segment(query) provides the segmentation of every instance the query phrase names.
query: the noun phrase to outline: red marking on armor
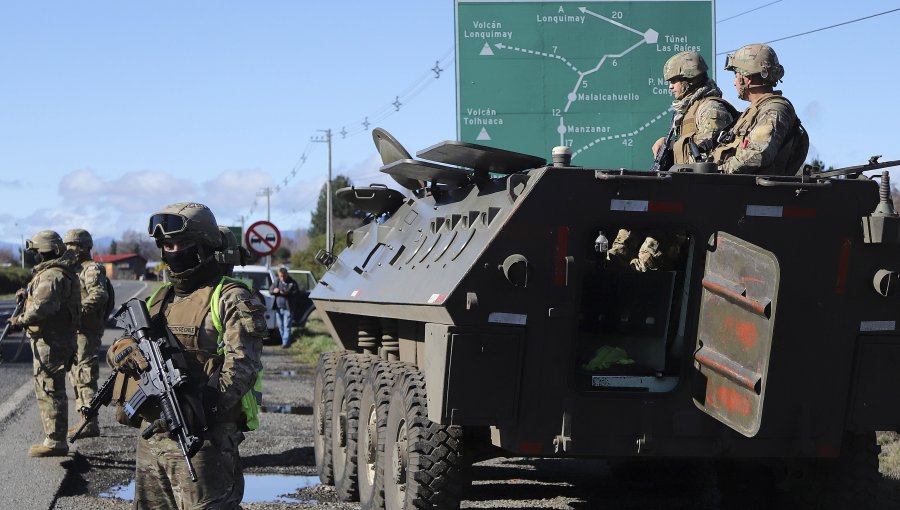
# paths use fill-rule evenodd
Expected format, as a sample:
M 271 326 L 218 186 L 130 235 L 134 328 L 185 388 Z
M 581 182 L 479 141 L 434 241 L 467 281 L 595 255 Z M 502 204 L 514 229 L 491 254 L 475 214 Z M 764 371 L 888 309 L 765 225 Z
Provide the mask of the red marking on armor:
M 748 321 L 738 320 L 735 325 L 735 329 L 738 339 L 743 346 L 749 349 L 756 345 L 757 342 L 758 332 L 756 325 Z
M 542 445 L 538 442 L 533 442 L 523 441 L 519 443 L 518 448 L 519 453 L 530 454 L 536 455 L 542 453 Z
M 566 258 L 568 250 L 569 227 L 559 226 L 557 233 L 557 238 L 555 256 L 555 266 L 554 283 L 558 286 L 565 286 L 566 282 Z
M 835 289 L 835 295 L 843 295 L 846 290 L 847 274 L 848 276 L 850 252 L 852 243 L 849 238 L 844 238 L 841 243 L 839 254 L 839 260 L 836 278 Z
M 818 457 L 827 457 L 834 458 L 840 456 L 840 449 L 831 445 L 817 445 L 816 449 Z
M 725 386 L 722 386 L 717 389 L 715 396 L 715 400 L 723 405 L 730 414 L 740 413 L 741 415 L 746 417 L 749 413 L 751 409 L 751 404 L 749 398 L 736 390 Z
M 743 276 L 739 279 L 743 282 L 765 283 L 765 280 L 758 278 L 747 276 Z
M 683 203 L 679 202 L 672 202 L 650 201 L 648 204 L 648 212 L 678 213 L 682 213 L 684 209 Z
M 783 209 L 783 217 L 804 218 L 816 218 L 816 210 L 811 208 L 792 207 L 785 206 Z
M 742 149 L 746 149 L 749 143 L 749 138 L 745 139 L 744 139 L 742 146 Z

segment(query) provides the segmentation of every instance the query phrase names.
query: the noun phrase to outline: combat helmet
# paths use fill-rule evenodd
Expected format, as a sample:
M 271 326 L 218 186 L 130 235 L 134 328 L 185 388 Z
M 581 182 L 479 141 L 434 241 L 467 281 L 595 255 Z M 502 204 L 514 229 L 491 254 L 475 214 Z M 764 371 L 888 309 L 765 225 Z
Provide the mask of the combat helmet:
M 246 249 L 238 245 L 237 239 L 232 230 L 225 226 L 218 227 L 222 237 L 222 248 L 216 254 L 216 261 L 221 264 L 227 266 L 245 265 L 248 257 Z
M 697 77 L 706 74 L 708 67 L 700 53 L 693 51 L 685 51 L 676 54 L 669 58 L 664 65 L 663 71 L 665 80 L 670 81 L 676 78 L 683 78 L 688 80 L 692 80 Z
M 774 85 L 784 77 L 784 68 L 780 65 L 776 54 L 770 46 L 763 44 L 749 44 L 739 49 L 735 52 L 727 55 L 726 60 L 725 70 L 736 72 L 746 76 L 759 75 L 766 83 Z
M 210 248 L 219 248 L 222 244 L 222 237 L 218 227 L 216 219 L 211 210 L 203 204 L 188 202 L 170 204 L 150 217 L 148 228 L 148 234 L 156 239 L 157 246 L 161 246 L 163 240 L 171 239 L 184 240 L 191 240 Z
M 66 244 L 74 244 L 85 250 L 90 250 L 93 246 L 92 236 L 89 232 L 83 229 L 71 229 L 64 234 L 63 241 Z
M 32 250 L 41 253 L 51 253 L 58 257 L 65 252 L 65 246 L 62 239 L 57 232 L 50 230 L 43 230 L 33 235 L 30 239 L 26 240 L 26 250 Z

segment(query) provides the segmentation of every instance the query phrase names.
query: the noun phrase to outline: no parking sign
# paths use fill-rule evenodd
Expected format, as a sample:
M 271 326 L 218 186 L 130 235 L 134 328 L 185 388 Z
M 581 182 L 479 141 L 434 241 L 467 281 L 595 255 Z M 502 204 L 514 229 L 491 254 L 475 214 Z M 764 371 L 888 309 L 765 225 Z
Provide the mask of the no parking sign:
M 272 255 L 279 248 L 281 241 L 281 234 L 274 224 L 267 221 L 259 221 L 252 224 L 247 230 L 245 234 L 245 246 L 252 252 L 258 255 L 263 256 Z

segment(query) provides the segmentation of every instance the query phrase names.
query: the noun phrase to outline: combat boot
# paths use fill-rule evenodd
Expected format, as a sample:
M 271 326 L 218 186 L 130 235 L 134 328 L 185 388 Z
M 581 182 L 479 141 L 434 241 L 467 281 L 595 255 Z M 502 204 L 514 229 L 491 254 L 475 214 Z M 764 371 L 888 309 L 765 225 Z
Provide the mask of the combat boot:
M 633 270 L 640 272 L 659 270 L 662 254 L 659 249 L 659 242 L 649 235 L 641 246 L 637 257 L 631 260 L 630 264 Z
M 100 437 L 100 430 L 98 422 L 96 418 L 93 418 L 84 429 L 79 436 L 79 438 L 83 438 Z M 83 422 L 79 422 L 78 424 L 73 427 L 68 429 L 66 437 L 69 438 L 73 437 Z
M 68 455 L 69 451 L 67 446 L 63 446 L 58 448 L 53 448 L 46 446 L 43 444 L 37 444 L 30 447 L 28 453 L 29 457 L 49 457 L 64 456 Z

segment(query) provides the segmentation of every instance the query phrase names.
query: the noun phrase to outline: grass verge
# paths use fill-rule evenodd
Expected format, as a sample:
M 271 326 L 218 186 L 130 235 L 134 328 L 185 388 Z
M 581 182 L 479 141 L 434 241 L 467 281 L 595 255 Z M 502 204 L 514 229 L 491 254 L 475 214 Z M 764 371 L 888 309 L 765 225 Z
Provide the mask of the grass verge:
M 292 354 L 311 367 L 315 367 L 319 356 L 323 352 L 338 351 L 338 346 L 331 337 L 323 321 L 319 318 L 317 314 L 313 313 L 307 321 L 305 327 L 300 330 L 290 348 Z

